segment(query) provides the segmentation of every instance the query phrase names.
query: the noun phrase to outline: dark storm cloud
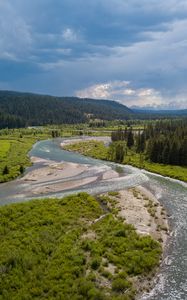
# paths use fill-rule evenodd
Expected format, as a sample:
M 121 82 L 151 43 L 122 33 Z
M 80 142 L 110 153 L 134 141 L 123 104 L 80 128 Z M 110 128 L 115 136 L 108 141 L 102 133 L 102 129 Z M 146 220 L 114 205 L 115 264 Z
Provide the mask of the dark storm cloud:
M 185 79 L 187 75 L 187 2 L 180 0 L 157 1 L 153 0 L 131 0 L 127 1 L 119 0 L 36 0 L 31 1 L 25 0 L 0 0 L 0 89 L 7 85 L 10 89 L 23 90 L 60 95 L 71 95 L 75 94 L 89 96 L 96 96 L 102 99 L 106 94 L 108 98 L 119 100 L 128 105 L 151 105 L 166 107 L 172 106 L 181 107 L 186 107 L 187 84 Z M 109 86 L 108 90 L 103 93 L 103 86 Z M 122 84 L 126 81 L 130 82 L 128 87 Z

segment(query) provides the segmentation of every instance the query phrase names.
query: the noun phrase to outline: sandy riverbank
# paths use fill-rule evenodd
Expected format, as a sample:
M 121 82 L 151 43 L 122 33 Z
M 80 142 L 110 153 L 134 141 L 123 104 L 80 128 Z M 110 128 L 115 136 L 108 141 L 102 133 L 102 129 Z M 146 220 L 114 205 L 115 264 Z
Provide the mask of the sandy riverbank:
M 92 183 L 98 180 L 105 180 L 119 177 L 119 175 L 116 171 L 107 169 L 102 171 L 98 168 L 98 172 L 95 171 L 93 166 L 84 164 L 73 163 L 69 162 L 60 162 L 60 163 L 49 160 L 42 159 L 37 157 L 31 157 L 31 161 L 33 162 L 36 167 L 32 170 L 24 175 L 20 180 L 20 181 L 29 185 L 27 189 L 28 192 L 38 196 L 47 194 L 52 193 L 62 192 L 69 189 L 80 188 L 87 184 Z M 84 174 L 83 178 L 78 177 Z
M 123 219 L 125 223 L 132 224 L 140 235 L 150 235 L 153 239 L 158 241 L 162 245 L 163 255 L 165 248 L 166 244 L 169 234 L 169 229 L 168 220 L 166 212 L 154 195 L 142 186 L 137 186 L 139 187 L 119 191 L 116 195 L 112 196 L 111 193 L 108 193 L 109 197 L 113 199 L 115 204 L 112 204 L 111 208 L 116 208 L 118 212 L 117 215 Z M 135 299 L 140 299 L 142 295 L 146 292 L 151 290 L 155 283 L 155 275 L 159 268 L 151 273 L 149 277 L 145 276 L 136 276 L 132 279 L 133 283 L 136 288 L 138 292 Z
M 134 225 L 138 233 L 143 234 L 148 234 L 161 243 L 163 248 L 166 242 L 169 228 L 166 213 L 161 205 L 151 192 L 140 186 L 132 189 L 121 190 L 116 198 L 117 203 L 116 207 L 119 211 L 119 216 L 123 218 L 126 222 Z M 107 143 L 111 140 L 109 137 L 84 137 L 76 140 L 70 139 L 65 140 L 61 143 L 61 147 L 71 144 L 79 142 L 85 140 L 98 140 Z M 103 180 L 111 179 L 119 177 L 116 171 L 111 170 L 104 173 L 102 177 Z
M 111 138 L 106 136 L 101 137 L 103 136 L 96 137 L 98 136 L 93 137 L 95 136 L 88 137 L 90 136 L 85 136 L 85 137 L 73 139 L 69 139 L 63 140 L 63 142 L 61 144 L 62 149 L 65 146 L 70 145 L 72 144 L 81 142 L 86 141 L 92 140 L 101 141 L 105 143 L 103 144 L 107 144 L 111 142 Z
M 160 242 L 163 249 L 167 241 L 169 229 L 167 215 L 164 209 L 157 199 L 155 198 L 153 194 L 146 189 L 141 186 L 138 187 L 119 191 L 119 196 L 115 197 L 116 201 L 116 207 L 119 211 L 118 215 L 124 219 L 128 223 L 134 225 L 138 233 L 144 235 L 150 235 L 154 239 Z
M 36 169 L 31 171 L 24 176 L 21 180 L 24 181 L 32 181 L 39 182 L 52 181 L 60 179 L 62 179 L 79 175 L 89 169 L 87 165 L 82 165 L 74 163 L 67 162 L 59 163 L 53 161 L 41 159 L 36 157 L 31 157 L 31 161 L 35 163 L 42 163 L 42 166 Z
M 85 174 L 91 170 L 92 166 L 68 162 L 64 162 L 58 163 L 53 161 L 41 159 L 33 156 L 31 159 L 35 165 L 40 164 L 39 167 L 31 171 L 21 178 L 21 181 L 30 184 L 30 189 L 33 195 L 44 195 L 50 193 L 54 193 L 76 188 L 80 188 L 86 184 L 102 180 L 104 182 L 110 179 L 114 179 L 119 177 L 118 173 L 112 169 L 103 171 L 102 176 L 99 172 L 93 175 L 85 176 L 81 179 L 78 175 Z M 167 239 L 168 225 L 166 213 L 161 205 L 153 195 L 143 187 L 140 186 L 135 188 L 122 190 L 119 193 L 117 197 L 115 197 L 116 203 L 116 207 L 119 211 L 119 216 L 123 218 L 126 222 L 134 225 L 138 233 L 143 234 L 148 234 L 161 243 L 163 248 Z M 67 142 L 72 142 L 71 140 L 67 140 Z

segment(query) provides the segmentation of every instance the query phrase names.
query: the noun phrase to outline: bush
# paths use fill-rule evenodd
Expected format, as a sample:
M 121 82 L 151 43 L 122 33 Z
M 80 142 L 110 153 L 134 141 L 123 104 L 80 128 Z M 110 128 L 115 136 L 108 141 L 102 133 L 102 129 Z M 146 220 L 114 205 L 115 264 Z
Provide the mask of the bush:
M 131 283 L 130 285 L 129 281 L 126 280 L 121 278 L 116 278 L 112 283 L 112 289 L 113 291 L 122 293 L 128 289 L 129 287 L 130 289 Z
M 91 263 L 91 267 L 93 270 L 97 270 L 99 267 L 101 263 L 101 258 L 97 257 L 99 258 L 94 258 Z
M 7 165 L 6 165 L 3 170 L 2 174 L 5 175 L 9 174 L 9 169 Z

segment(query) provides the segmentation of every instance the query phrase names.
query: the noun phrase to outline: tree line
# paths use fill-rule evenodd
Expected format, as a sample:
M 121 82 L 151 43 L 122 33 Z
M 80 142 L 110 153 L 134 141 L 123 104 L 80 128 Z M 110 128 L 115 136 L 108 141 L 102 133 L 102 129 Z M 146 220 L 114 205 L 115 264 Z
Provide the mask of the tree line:
M 146 127 L 145 134 L 147 142 L 147 146 L 146 153 L 152 162 L 158 163 L 169 164 L 174 165 L 187 166 L 187 119 L 182 121 L 162 121 L 156 123 L 155 126 L 149 125 Z
M 111 157 L 117 162 L 123 162 L 127 149 L 131 149 L 137 153 L 143 154 L 146 159 L 152 162 L 166 164 L 176 165 L 183 166 L 187 166 L 187 119 L 182 120 L 166 120 L 158 121 L 153 124 L 149 124 L 145 126 L 143 130 L 132 131 L 131 127 L 124 130 L 123 131 L 120 127 L 117 131 L 113 131 L 111 135 L 112 142 L 111 149 Z

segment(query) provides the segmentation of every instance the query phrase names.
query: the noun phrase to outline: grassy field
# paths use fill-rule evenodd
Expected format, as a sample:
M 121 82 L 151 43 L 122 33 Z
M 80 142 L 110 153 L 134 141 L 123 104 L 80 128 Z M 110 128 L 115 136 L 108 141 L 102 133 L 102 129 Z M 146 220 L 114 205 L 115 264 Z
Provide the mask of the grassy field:
M 86 141 L 75 143 L 68 145 L 64 146 L 64 149 L 76 152 L 78 152 L 84 155 L 94 157 L 94 158 L 106 160 L 107 158 L 108 151 L 107 146 L 106 148 L 104 144 L 102 141 L 88 140 L 90 141 Z
M 35 200 L 26 203 L 9 205 L 0 208 L 0 300 L 7 300 L 55 299 L 68 300 L 105 300 L 128 300 L 133 299 L 136 292 L 134 281 L 135 276 L 143 278 L 151 275 L 159 263 L 161 248 L 159 244 L 148 236 L 139 236 L 131 225 L 125 224 L 111 212 L 105 213 L 97 200 L 84 192 L 61 199 Z M 102 219 L 97 219 L 104 214 L 106 214 Z
M 5 159 L 7 156 L 8 152 L 10 148 L 10 141 L 6 140 L 2 141 L 4 140 L 0 140 L 0 156 L 1 160 Z
M 27 156 L 27 152 L 31 149 L 32 146 L 35 141 L 35 139 L 25 139 L 25 138 L 21 140 L 12 140 L 14 139 L 2 140 L 0 142 L 0 147 L 5 146 L 3 145 L 9 144 L 9 148 L 7 152 L 3 154 L 5 155 L 3 156 L 1 152 L 0 155 L 1 158 L 0 161 L 0 182 L 4 182 L 15 178 L 19 175 L 20 175 L 20 169 L 22 165 L 24 168 L 30 164 L 29 159 Z M 4 169 L 6 165 L 8 168 L 8 174 L 3 174 Z
M 145 155 L 141 155 L 132 150 L 128 150 L 126 154 L 124 159 L 123 164 L 129 164 L 139 168 L 142 168 L 154 173 L 160 174 L 164 176 L 166 176 L 177 179 L 187 182 L 187 168 L 185 167 L 169 165 L 165 165 L 156 163 L 153 163 L 147 160 L 146 161 Z M 100 159 L 108 160 L 108 148 L 106 147 L 105 146 L 103 142 L 94 141 L 90 142 L 91 141 L 85 141 L 79 143 L 68 145 L 65 148 L 66 150 L 75 151 L 85 155 Z
M 45 139 L 51 136 L 47 130 L 39 131 L 23 129 L 17 130 L 4 130 L 0 131 L 0 182 L 5 182 L 13 179 L 20 175 L 24 168 L 30 165 L 30 161 L 28 155 L 27 155 L 29 151 L 37 140 Z M 7 168 L 6 172 L 3 172 L 6 166 Z

